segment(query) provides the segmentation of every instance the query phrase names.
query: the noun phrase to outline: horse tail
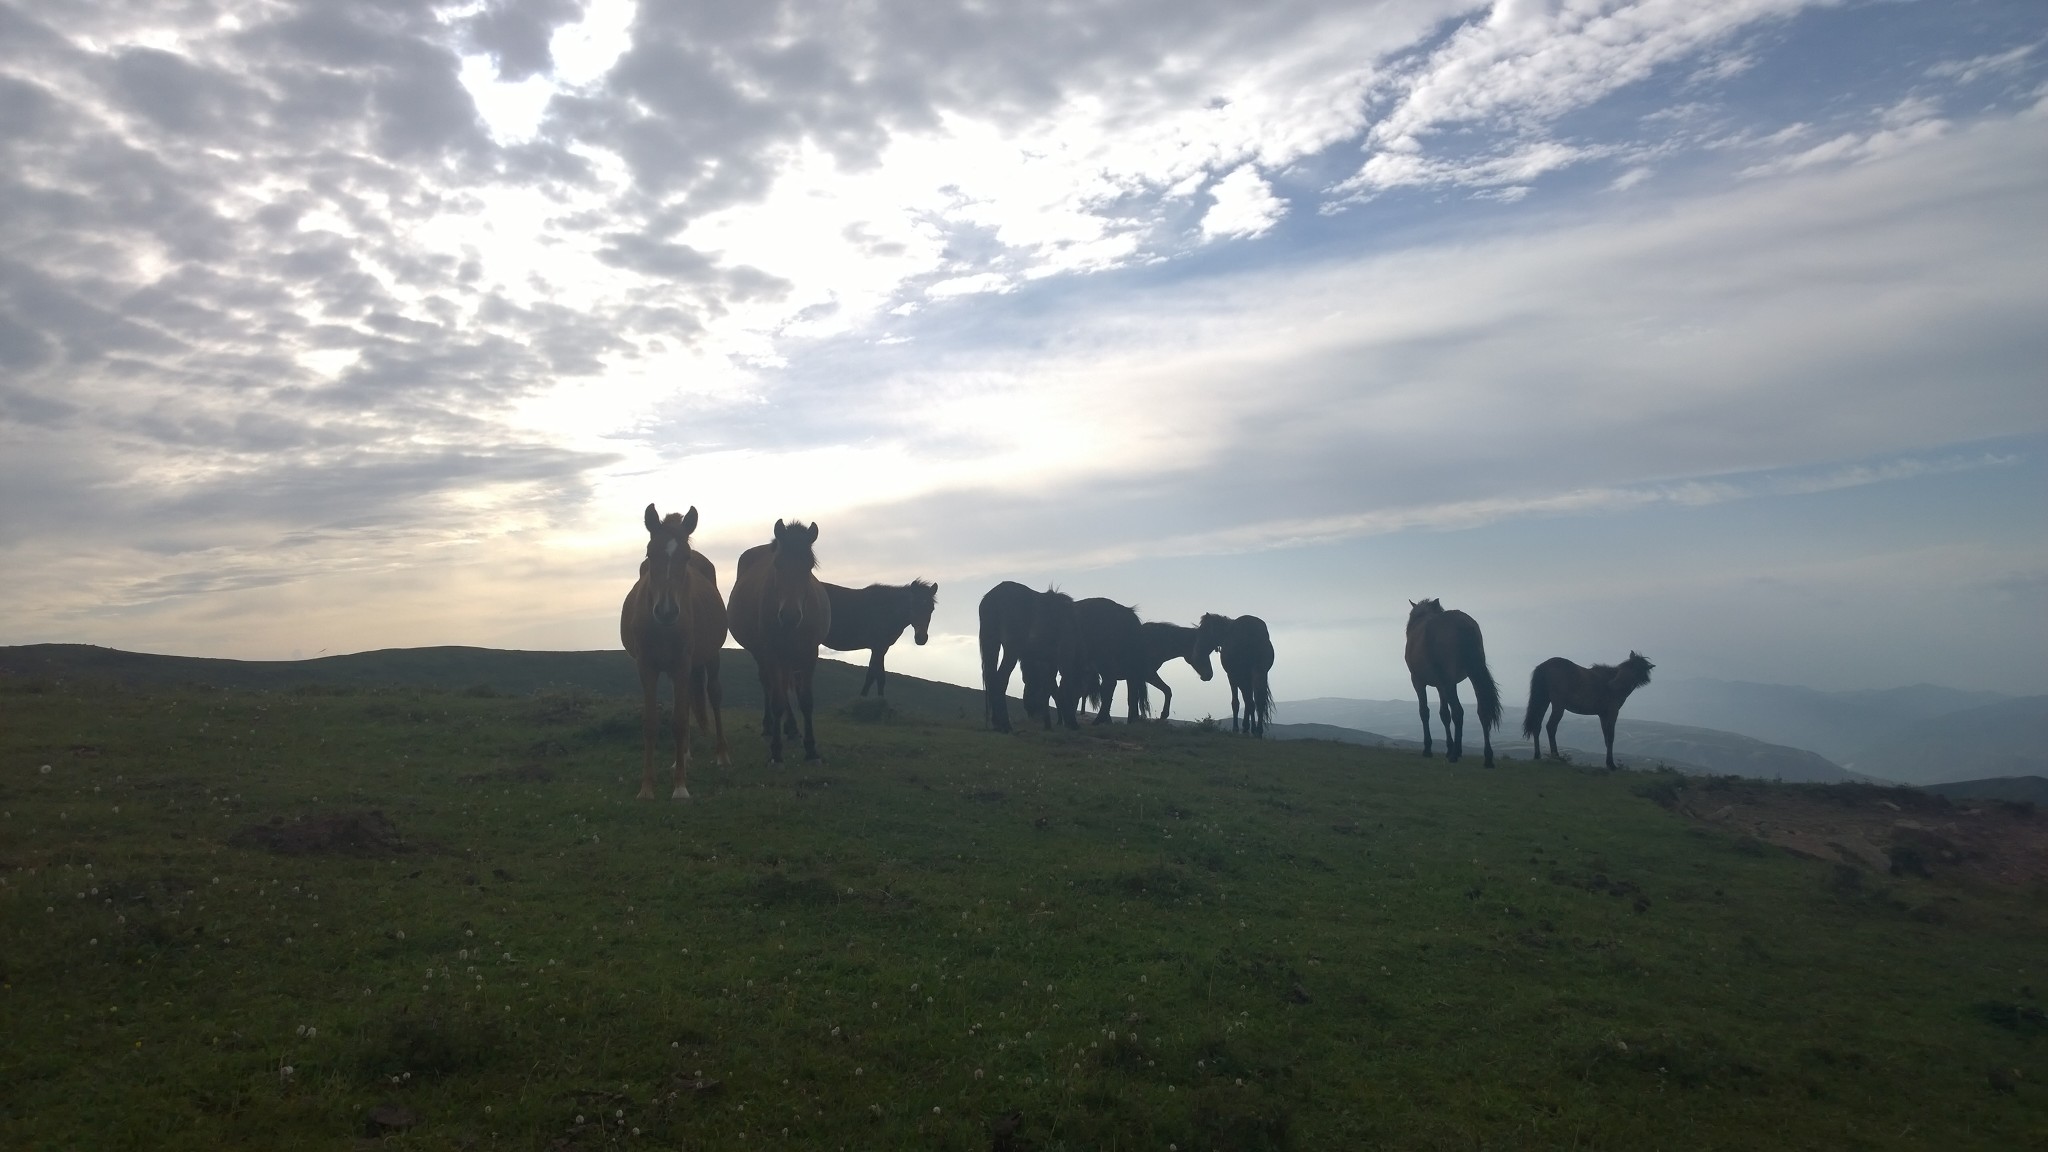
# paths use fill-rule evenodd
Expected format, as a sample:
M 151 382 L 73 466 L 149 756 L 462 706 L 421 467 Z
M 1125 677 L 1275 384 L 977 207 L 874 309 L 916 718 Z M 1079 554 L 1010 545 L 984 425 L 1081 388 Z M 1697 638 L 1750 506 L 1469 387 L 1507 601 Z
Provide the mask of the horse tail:
M 1523 726 L 1523 736 L 1533 738 L 1538 736 L 1545 714 L 1550 706 L 1548 678 L 1543 674 L 1543 668 L 1540 664 L 1532 673 L 1528 696 L 1529 700 L 1525 714 Z
M 1149 719 L 1152 715 L 1153 711 L 1149 698 L 1149 690 L 1146 682 L 1141 679 L 1131 679 L 1129 683 L 1131 701 L 1140 717 Z
M 1473 686 L 1483 731 L 1489 732 L 1499 725 L 1501 709 L 1496 683 L 1486 664 L 1482 637 L 1476 625 L 1460 633 L 1459 643 L 1461 657 Z

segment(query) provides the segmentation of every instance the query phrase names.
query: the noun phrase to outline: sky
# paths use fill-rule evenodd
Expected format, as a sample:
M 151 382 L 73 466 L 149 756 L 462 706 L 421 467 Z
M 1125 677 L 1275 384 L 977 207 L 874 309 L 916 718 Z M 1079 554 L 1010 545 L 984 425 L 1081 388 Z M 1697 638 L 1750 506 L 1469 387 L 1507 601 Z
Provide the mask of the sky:
M 892 651 L 894 671 L 975 684 L 975 603 L 1003 578 L 1133 603 L 1148 620 L 1256 613 L 1273 628 L 1278 698 L 1406 695 L 1400 635 L 1409 599 L 1434 596 L 1480 620 L 1495 674 L 1512 687 L 1547 656 L 1611 662 L 1640 649 L 1667 675 L 1874 689 L 1915 682 L 2048 694 L 2048 9 L 2035 0 L 1507 0 L 738 3 L 348 0 L 0 0 L 0 639 L 270 660 L 439 643 L 564 650 L 617 646 L 617 610 L 643 550 L 642 507 L 701 510 L 696 543 L 722 573 L 780 517 L 820 523 L 821 576 L 842 584 L 940 582 L 932 644 Z M 1176 665 L 1177 714 L 1228 711 L 1224 691 Z

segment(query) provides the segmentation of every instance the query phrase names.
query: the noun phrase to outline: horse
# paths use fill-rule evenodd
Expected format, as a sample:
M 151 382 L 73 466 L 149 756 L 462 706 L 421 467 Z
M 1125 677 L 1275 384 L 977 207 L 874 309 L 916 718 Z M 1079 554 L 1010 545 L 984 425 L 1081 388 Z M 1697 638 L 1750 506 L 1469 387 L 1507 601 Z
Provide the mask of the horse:
M 652 800 L 654 748 L 660 716 L 656 695 L 660 676 L 666 672 L 671 678 L 676 746 L 672 800 L 688 800 L 689 712 L 693 707 L 700 723 L 706 722 L 707 704 L 717 731 L 715 758 L 722 765 L 730 762 L 722 727 L 722 688 L 719 681 L 718 654 L 726 636 L 726 610 L 718 595 L 715 570 L 708 560 L 690 549 L 689 537 L 698 523 L 697 509 L 660 516 L 651 502 L 642 517 L 650 538 L 637 580 L 621 605 L 621 640 L 638 669 L 643 695 L 643 781 L 637 798 Z
M 1185 659 L 1204 683 L 1213 679 L 1213 666 L 1210 659 L 1211 648 L 1202 645 L 1198 628 L 1158 622 L 1146 622 L 1141 625 L 1140 636 L 1143 656 L 1142 665 L 1147 670 L 1143 682 L 1160 690 L 1164 699 L 1159 718 L 1162 723 L 1170 718 L 1172 690 L 1158 673 L 1163 664 L 1175 658 Z
M 1048 730 L 1054 721 L 1049 699 L 1059 703 L 1061 723 L 1076 728 L 1071 709 L 1056 685 L 1061 675 L 1076 675 L 1074 600 L 1053 588 L 1041 593 L 1014 581 L 1003 581 L 990 590 L 979 603 L 979 642 L 985 697 L 985 718 L 993 731 L 1011 732 L 1007 694 L 1010 677 L 1021 661 L 1023 668 L 1023 702 L 1027 717 L 1039 719 Z
M 781 767 L 783 748 L 781 719 L 790 710 L 792 693 L 803 715 L 803 736 L 806 761 L 819 761 L 814 728 L 814 677 L 820 644 L 831 629 L 831 600 L 815 574 L 818 525 L 776 521 L 771 543 L 752 547 L 740 555 L 730 605 L 731 635 L 754 656 L 763 692 L 763 736 L 770 742 L 770 767 Z
M 906 626 L 913 629 L 914 642 L 921 647 L 928 642 L 930 620 L 935 608 L 937 585 L 916 579 L 904 587 L 873 584 L 861 589 L 851 589 L 828 583 L 823 584 L 831 604 L 831 627 L 823 642 L 825 647 L 840 651 L 871 650 L 869 666 L 860 693 L 865 697 L 872 686 L 878 696 L 885 696 L 885 654 L 898 639 Z
M 1597 665 L 1586 669 L 1563 657 L 1550 658 L 1537 666 L 1532 673 L 1522 733 L 1534 741 L 1536 758 L 1541 758 L 1542 748 L 1539 725 L 1548 733 L 1552 758 L 1559 756 L 1555 734 L 1565 712 L 1599 716 L 1606 749 L 1605 767 L 1616 768 L 1612 752 L 1616 720 L 1621 706 L 1635 689 L 1648 683 L 1654 665 L 1634 650 L 1619 666 Z M 1546 708 L 1550 713 L 1547 725 L 1541 725 Z
M 1458 698 L 1457 683 L 1470 678 L 1479 710 L 1486 768 L 1495 766 L 1489 731 L 1500 722 L 1500 705 L 1497 688 L 1486 663 L 1481 632 L 1474 618 L 1459 610 L 1445 611 L 1437 598 L 1413 601 L 1407 626 L 1405 657 L 1416 694 L 1425 737 L 1423 756 L 1433 755 L 1426 688 L 1433 686 L 1439 690 L 1440 713 L 1445 732 L 1446 758 L 1451 763 L 1461 759 L 1464 710 Z
M 1231 690 L 1232 732 L 1263 737 L 1273 709 L 1269 675 L 1275 655 L 1267 625 L 1261 618 L 1249 615 L 1233 618 L 1213 613 L 1202 616 L 1197 628 L 1197 642 L 1204 652 L 1220 649 L 1221 661 Z M 1243 721 L 1240 729 L 1239 712 L 1240 696 L 1243 702 Z
M 1130 682 L 1129 719 L 1151 714 L 1145 676 L 1157 666 L 1145 666 L 1142 627 L 1136 610 L 1106 598 L 1094 597 L 1074 602 L 1077 665 L 1072 681 L 1062 676 L 1061 695 L 1072 704 L 1063 704 L 1063 720 L 1082 699 L 1099 708 L 1093 724 L 1108 723 L 1118 681 Z M 1067 726 L 1078 727 L 1070 718 Z

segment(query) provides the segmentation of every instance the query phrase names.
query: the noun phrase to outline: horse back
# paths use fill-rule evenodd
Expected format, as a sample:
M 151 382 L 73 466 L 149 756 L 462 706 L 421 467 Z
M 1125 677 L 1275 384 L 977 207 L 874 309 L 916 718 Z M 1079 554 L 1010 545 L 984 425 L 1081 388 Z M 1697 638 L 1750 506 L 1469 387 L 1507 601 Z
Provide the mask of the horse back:
M 1226 665 L 1231 664 L 1235 652 L 1238 667 L 1245 670 L 1267 670 L 1273 665 L 1275 655 L 1268 627 L 1262 618 L 1250 615 L 1235 618 L 1220 653 Z

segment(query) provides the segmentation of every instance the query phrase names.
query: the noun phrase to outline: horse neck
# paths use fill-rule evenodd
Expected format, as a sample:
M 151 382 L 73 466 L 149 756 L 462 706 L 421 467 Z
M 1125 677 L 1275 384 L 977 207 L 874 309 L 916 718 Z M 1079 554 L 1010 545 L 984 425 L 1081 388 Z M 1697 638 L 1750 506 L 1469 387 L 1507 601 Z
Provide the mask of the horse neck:
M 1171 624 L 1163 624 L 1155 627 L 1142 628 L 1140 633 L 1143 640 L 1145 657 L 1149 660 L 1155 658 L 1162 663 L 1169 659 L 1184 655 L 1192 651 L 1199 629 Z

